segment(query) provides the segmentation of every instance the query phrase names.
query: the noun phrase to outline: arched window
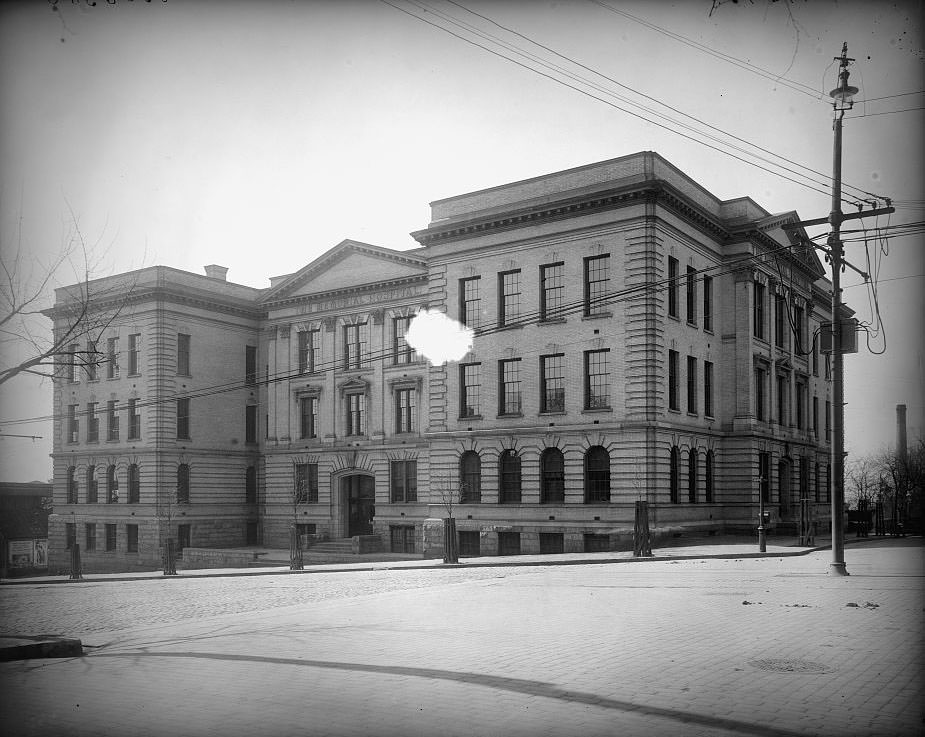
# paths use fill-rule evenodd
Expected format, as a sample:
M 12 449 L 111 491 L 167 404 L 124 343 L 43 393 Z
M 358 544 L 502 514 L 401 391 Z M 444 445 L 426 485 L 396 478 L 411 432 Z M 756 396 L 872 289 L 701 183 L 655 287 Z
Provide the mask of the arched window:
M 461 503 L 479 503 L 481 500 L 481 465 L 480 456 L 474 451 L 465 451 L 460 458 L 460 467 Z
M 190 468 L 188 464 L 180 464 L 177 469 L 177 487 L 176 491 L 178 503 L 189 503 L 190 499 Z
M 499 502 L 504 503 L 519 503 L 521 499 L 521 458 L 512 450 L 504 450 L 501 455 L 499 461 L 499 485 L 500 489 Z
M 601 446 L 593 446 L 586 451 L 584 461 L 585 503 L 610 502 L 610 460 L 608 451 Z
M 541 503 L 564 503 L 564 457 L 561 451 L 556 448 L 547 448 L 542 453 L 540 459 L 541 489 Z
M 698 499 L 698 454 L 696 450 L 692 448 L 689 452 L 688 457 L 688 494 L 690 503 L 697 503 Z
M 246 504 L 257 504 L 257 475 L 255 466 L 248 466 L 246 470 L 246 477 L 245 481 L 246 491 Z
M 76 504 L 78 501 L 78 484 L 76 474 L 76 468 L 72 466 L 67 469 L 66 489 L 67 491 L 67 503 L 72 504 Z
M 96 476 L 96 467 L 92 465 L 87 468 L 86 476 L 87 484 L 87 503 L 96 503 L 98 500 L 98 482 Z
M 713 503 L 714 499 L 714 452 L 711 450 L 706 453 L 705 478 L 705 499 L 707 503 Z
M 679 451 L 677 447 L 673 446 L 670 452 L 670 501 L 677 504 L 679 500 Z
M 128 503 L 140 503 L 140 475 L 138 466 L 135 463 L 128 466 Z
M 119 488 L 116 467 L 114 464 L 108 466 L 107 470 L 106 483 L 107 497 L 106 499 L 107 503 L 116 503 L 118 500 L 118 490 Z

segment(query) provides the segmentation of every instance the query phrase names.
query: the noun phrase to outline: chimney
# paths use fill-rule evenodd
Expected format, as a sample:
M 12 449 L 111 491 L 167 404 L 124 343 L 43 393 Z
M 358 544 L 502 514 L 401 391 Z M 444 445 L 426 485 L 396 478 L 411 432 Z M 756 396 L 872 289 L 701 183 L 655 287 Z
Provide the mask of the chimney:
M 204 269 L 207 277 L 224 281 L 226 281 L 226 276 L 229 268 L 213 264 L 211 265 L 206 265 Z
M 896 432 L 897 452 L 897 456 L 901 461 L 905 462 L 907 454 L 906 404 L 898 404 L 896 407 L 896 415 L 897 427 Z

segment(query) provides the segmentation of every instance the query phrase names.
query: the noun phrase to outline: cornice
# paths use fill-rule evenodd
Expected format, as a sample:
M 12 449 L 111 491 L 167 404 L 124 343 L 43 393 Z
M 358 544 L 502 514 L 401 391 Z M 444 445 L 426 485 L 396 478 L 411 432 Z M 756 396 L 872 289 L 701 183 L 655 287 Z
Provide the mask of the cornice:
M 372 284 L 353 285 L 327 291 L 296 295 L 265 300 L 260 303 L 267 311 L 282 308 L 291 305 L 309 303 L 315 301 L 323 301 L 356 294 L 381 292 L 400 287 L 417 284 L 426 285 L 429 277 L 425 271 L 420 274 L 398 278 Z

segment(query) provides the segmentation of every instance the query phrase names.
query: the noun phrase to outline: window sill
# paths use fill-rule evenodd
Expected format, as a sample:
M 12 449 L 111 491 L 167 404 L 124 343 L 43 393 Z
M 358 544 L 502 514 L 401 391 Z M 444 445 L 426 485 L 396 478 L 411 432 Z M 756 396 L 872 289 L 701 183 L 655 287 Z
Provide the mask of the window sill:
M 476 415 L 461 415 L 457 417 L 458 421 L 480 421 L 484 419 L 483 415 L 478 414 Z
M 680 410 L 677 408 L 669 407 L 667 411 L 670 413 L 676 414 L 680 415 Z
M 540 417 L 541 416 L 563 416 L 568 413 L 564 410 L 542 410 L 538 413 Z
M 680 318 L 678 315 L 674 314 L 668 313 L 667 318 L 680 323 Z
M 697 329 L 698 328 L 698 324 L 697 323 L 690 320 L 686 321 L 687 326 Z
M 582 410 L 582 414 L 613 413 L 613 408 L 609 406 L 605 407 L 585 408 Z
M 521 418 L 524 416 L 521 412 L 515 412 L 513 413 L 500 413 L 496 415 L 496 419 Z
M 582 315 L 582 321 L 591 321 L 601 319 L 612 318 L 614 313 L 607 311 L 609 312 L 603 312 L 590 314 L 586 314 Z
M 697 418 L 699 418 L 699 414 L 696 412 L 689 411 L 686 413 L 688 417 Z

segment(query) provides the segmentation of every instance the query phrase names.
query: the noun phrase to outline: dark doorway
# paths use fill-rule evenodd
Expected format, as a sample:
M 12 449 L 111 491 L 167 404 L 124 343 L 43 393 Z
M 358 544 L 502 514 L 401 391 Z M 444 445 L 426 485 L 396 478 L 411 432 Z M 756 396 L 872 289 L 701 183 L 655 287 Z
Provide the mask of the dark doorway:
M 348 537 L 372 534 L 373 530 L 372 522 L 375 515 L 375 489 L 373 477 L 364 475 L 352 475 L 343 479 L 341 483 L 348 510 Z
M 259 530 L 257 522 L 249 521 L 246 524 L 246 543 L 248 546 L 257 545 L 259 542 Z
M 191 525 L 187 524 L 182 524 L 178 526 L 178 535 L 177 552 L 179 557 L 182 557 L 182 553 L 183 549 L 191 546 Z

